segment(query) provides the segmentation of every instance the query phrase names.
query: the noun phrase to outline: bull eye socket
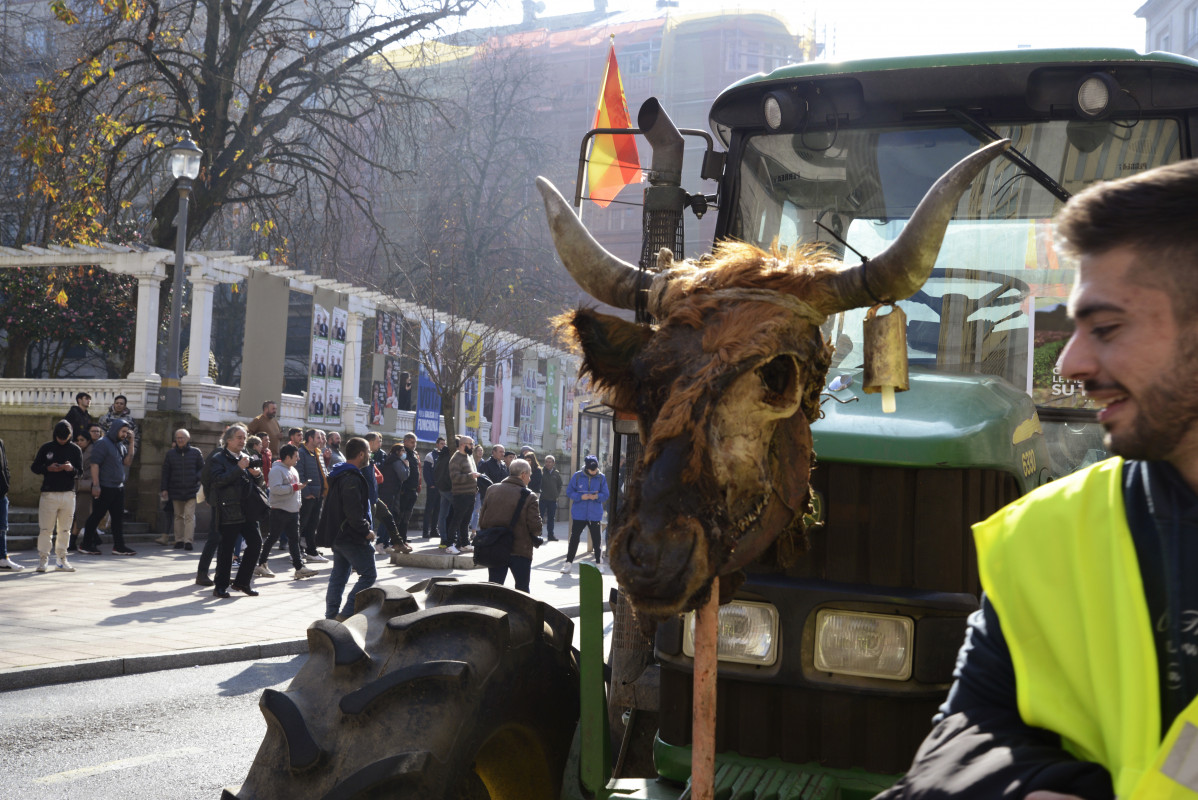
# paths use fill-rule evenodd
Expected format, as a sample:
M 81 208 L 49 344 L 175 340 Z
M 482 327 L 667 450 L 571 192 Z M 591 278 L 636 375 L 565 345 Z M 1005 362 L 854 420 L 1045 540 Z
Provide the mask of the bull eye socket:
M 763 400 L 773 406 L 786 406 L 794 402 L 798 383 L 798 369 L 793 357 L 789 355 L 780 355 L 756 368 L 755 372 L 762 383 L 764 394 Z

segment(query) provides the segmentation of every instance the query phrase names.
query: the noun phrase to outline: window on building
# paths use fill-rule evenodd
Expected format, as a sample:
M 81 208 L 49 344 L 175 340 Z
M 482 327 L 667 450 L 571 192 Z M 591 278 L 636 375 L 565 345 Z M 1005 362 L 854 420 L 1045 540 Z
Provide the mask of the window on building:
M 728 72 L 740 74 L 750 74 L 758 72 L 769 72 L 790 62 L 784 45 L 741 36 L 725 36 L 724 43 L 725 67 Z
M 1186 38 L 1186 49 L 1188 50 L 1198 45 L 1198 3 L 1194 3 L 1187 8 L 1185 14 Z
M 1171 37 L 1171 29 L 1167 26 L 1158 32 L 1156 39 L 1155 50 L 1172 52 Z
M 661 39 L 654 39 L 649 41 L 632 44 L 622 48 L 618 56 L 619 65 L 625 75 L 648 75 L 656 72 L 660 53 Z

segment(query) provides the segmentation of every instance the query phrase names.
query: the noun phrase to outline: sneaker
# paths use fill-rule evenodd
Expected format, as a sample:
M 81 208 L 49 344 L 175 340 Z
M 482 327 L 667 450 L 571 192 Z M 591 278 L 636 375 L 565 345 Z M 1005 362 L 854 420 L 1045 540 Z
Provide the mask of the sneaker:
M 234 556 L 232 560 L 232 567 L 236 567 L 240 566 L 240 557 L 238 556 Z
M 377 554 L 381 555 L 385 555 L 389 554 L 391 548 L 380 543 L 374 543 L 374 549 Z
M 438 545 L 439 549 L 445 549 L 449 546 L 445 544 L 440 544 Z
M 20 565 L 8 558 L 0 559 L 0 570 L 3 570 L 15 572 L 23 571 L 24 567 Z
M 461 548 L 461 552 L 465 553 L 472 552 L 474 548 L 470 545 L 466 545 Z
M 314 554 L 309 554 L 305 556 L 305 561 L 311 563 L 327 563 L 329 560 L 318 552 Z
M 73 554 L 79 552 L 77 544 L 73 544 L 68 547 L 67 554 Z
M 180 541 L 174 543 L 174 548 L 177 549 L 184 549 L 185 543 Z
M 461 554 L 459 553 L 463 552 L 455 546 L 451 545 L 446 548 L 446 553 L 453 555 Z
M 164 546 L 170 546 L 171 542 L 170 537 L 166 535 L 163 535 L 155 539 L 155 543 Z
M 293 579 L 298 580 L 316 576 L 319 572 L 305 566 L 295 570 L 293 575 Z
M 266 564 L 259 564 L 254 571 L 254 575 L 261 577 L 266 577 L 268 578 L 275 577 L 275 573 L 270 570 Z
M 113 555 L 131 556 L 136 555 L 136 551 L 128 548 L 124 548 L 120 549 L 113 549 Z
M 193 546 L 192 542 L 185 542 L 182 548 L 186 551 L 191 551 L 193 550 Z
M 56 571 L 65 572 L 76 572 L 75 568 L 69 564 L 68 560 L 64 557 L 57 560 Z
M 572 567 L 572 563 L 568 561 L 563 564 L 561 571 L 562 574 L 570 574 Z
M 101 551 L 95 550 L 80 548 L 78 551 L 79 553 L 84 554 L 97 556 L 101 555 Z
M 39 555 L 39 564 L 35 571 L 40 573 L 44 573 L 47 571 L 48 561 L 48 555 Z

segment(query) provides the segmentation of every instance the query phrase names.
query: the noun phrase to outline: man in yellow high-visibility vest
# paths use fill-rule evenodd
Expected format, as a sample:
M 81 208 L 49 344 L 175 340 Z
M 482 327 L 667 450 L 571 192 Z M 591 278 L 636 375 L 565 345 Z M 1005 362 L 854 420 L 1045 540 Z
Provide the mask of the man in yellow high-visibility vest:
M 1068 310 L 1076 328 L 1058 363 L 1064 377 L 1080 381 L 1098 407 L 1107 448 L 1116 456 L 1030 493 L 974 528 L 984 593 L 981 609 L 972 616 L 951 692 L 907 776 L 883 797 L 1004 797 L 1055 800 L 1066 798 L 1198 798 L 1198 460 L 1198 161 L 1188 161 L 1094 187 L 1072 199 L 1057 218 L 1058 234 L 1079 263 Z

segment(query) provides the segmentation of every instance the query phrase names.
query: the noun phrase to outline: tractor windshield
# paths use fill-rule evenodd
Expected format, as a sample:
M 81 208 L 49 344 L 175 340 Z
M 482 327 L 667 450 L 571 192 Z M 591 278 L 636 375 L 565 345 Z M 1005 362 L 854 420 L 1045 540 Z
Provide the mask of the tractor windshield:
M 909 356 L 913 369 L 997 376 L 1027 391 L 1039 407 L 1042 419 L 1074 435 L 1054 453 L 1054 473 L 1063 474 L 1103 456 L 1100 433 L 1081 388 L 1055 373 L 1056 359 L 1072 330 L 1063 308 L 1074 278 L 1073 264 L 1053 247 L 1051 218 L 1063 203 L 1060 190 L 1073 194 L 1096 182 L 1122 177 L 1181 159 L 1181 126 L 1174 118 L 1098 122 L 1053 121 L 992 126 L 1052 180 L 1041 182 L 1013 161 L 1000 158 L 986 168 L 960 202 L 930 280 L 918 294 L 899 304 L 906 314 Z M 819 242 L 842 254 L 848 264 L 878 253 L 896 238 L 929 186 L 954 163 L 979 146 L 979 137 L 957 124 L 942 127 L 865 129 L 757 135 L 745 141 L 731 235 L 767 249 Z M 825 331 L 836 346 L 834 364 L 849 369 L 862 366 L 862 308 L 831 318 Z

